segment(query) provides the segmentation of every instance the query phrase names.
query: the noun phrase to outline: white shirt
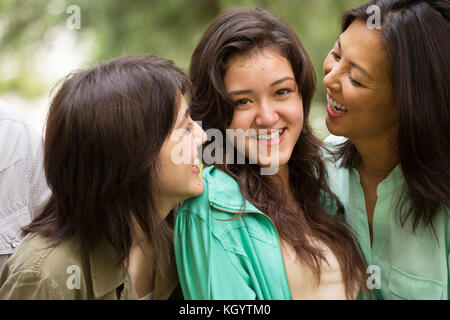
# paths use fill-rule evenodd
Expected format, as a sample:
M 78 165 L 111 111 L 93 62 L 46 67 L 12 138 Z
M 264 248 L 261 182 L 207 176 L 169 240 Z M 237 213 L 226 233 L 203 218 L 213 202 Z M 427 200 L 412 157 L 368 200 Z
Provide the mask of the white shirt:
M 30 223 L 38 214 L 50 196 L 50 191 L 46 182 L 43 168 L 42 137 L 28 125 L 20 114 L 4 102 L 0 101 L 0 274 L 6 261 L 13 252 L 22 239 L 21 228 Z

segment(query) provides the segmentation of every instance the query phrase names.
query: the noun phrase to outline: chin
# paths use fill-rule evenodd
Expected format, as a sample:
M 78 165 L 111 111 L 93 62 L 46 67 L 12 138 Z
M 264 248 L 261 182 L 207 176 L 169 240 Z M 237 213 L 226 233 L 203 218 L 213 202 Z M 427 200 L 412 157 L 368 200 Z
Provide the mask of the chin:
M 193 182 L 189 191 L 188 195 L 189 198 L 198 196 L 203 193 L 204 189 L 204 182 L 199 177 L 198 181 Z
M 344 134 L 344 132 L 329 122 L 328 117 L 326 120 L 326 126 L 328 130 L 332 135 L 339 136 L 343 136 Z
M 275 164 L 278 169 L 284 166 L 288 163 L 289 159 L 290 158 L 285 156 L 281 155 L 278 163 L 275 163 L 275 161 L 270 161 L 268 165 L 266 160 L 264 163 L 263 165 L 262 162 L 258 162 L 258 165 L 262 168 L 275 168 Z

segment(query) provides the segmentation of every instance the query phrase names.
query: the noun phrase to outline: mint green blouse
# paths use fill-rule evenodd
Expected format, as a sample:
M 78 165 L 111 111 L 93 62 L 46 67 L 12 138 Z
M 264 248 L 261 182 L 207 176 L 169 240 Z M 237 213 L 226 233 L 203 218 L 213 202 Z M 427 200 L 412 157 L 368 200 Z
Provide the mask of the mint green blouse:
M 355 233 L 369 267 L 367 271 L 369 277 L 367 284 L 376 294 L 376 298 L 383 299 L 449 299 L 450 255 L 450 207 L 442 207 L 434 223 L 436 235 L 430 230 L 416 230 L 413 234 L 410 219 L 402 227 L 395 211 L 398 200 L 405 184 L 405 180 L 400 165 L 396 166 L 391 172 L 377 187 L 377 194 L 378 198 L 375 206 L 373 218 L 373 242 L 371 246 L 369 228 L 364 195 L 360 182 L 360 178 L 357 170 L 353 168 L 349 169 L 339 168 L 339 164 L 329 154 L 325 154 L 326 163 L 330 187 L 340 200 L 344 206 L 346 214 L 346 221 Z M 325 145 L 332 151 L 336 145 L 345 142 L 347 138 L 330 135 L 325 141 Z

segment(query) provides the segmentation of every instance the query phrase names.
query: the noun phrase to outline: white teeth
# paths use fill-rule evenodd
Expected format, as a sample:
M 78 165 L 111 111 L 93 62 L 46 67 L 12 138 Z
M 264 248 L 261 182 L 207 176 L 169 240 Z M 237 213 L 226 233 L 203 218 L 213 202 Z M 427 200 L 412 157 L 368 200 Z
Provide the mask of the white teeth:
M 259 140 L 271 140 L 277 138 L 282 134 L 284 129 L 280 129 L 278 130 L 273 130 L 270 134 L 264 133 L 257 135 L 259 136 L 253 137 Z
M 338 102 L 334 101 L 327 93 L 327 99 L 333 112 L 338 113 L 343 113 L 348 112 L 347 108 L 345 106 L 341 105 Z

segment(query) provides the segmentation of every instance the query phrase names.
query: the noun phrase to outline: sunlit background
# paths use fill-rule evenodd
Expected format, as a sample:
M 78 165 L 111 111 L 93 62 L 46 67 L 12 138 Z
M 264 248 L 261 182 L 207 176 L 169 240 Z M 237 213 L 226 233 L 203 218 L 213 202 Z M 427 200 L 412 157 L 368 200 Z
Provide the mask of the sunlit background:
M 309 121 L 320 138 L 327 136 L 325 124 L 325 91 L 322 81 L 323 76 L 322 63 L 339 34 L 340 15 L 349 8 L 363 4 L 366 0 L 136 0 L 132 1 L 110 0 L 0 0 L 0 99 L 21 110 L 32 126 L 42 133 L 53 88 L 61 78 L 74 70 L 86 68 L 108 59 L 129 54 L 150 53 L 173 60 L 179 66 L 187 71 L 191 55 L 196 44 L 207 26 L 217 14 L 234 6 L 261 7 L 280 15 L 297 33 L 313 62 L 317 76 L 318 84 Z M 79 28 L 76 24 L 77 7 L 80 13 Z

